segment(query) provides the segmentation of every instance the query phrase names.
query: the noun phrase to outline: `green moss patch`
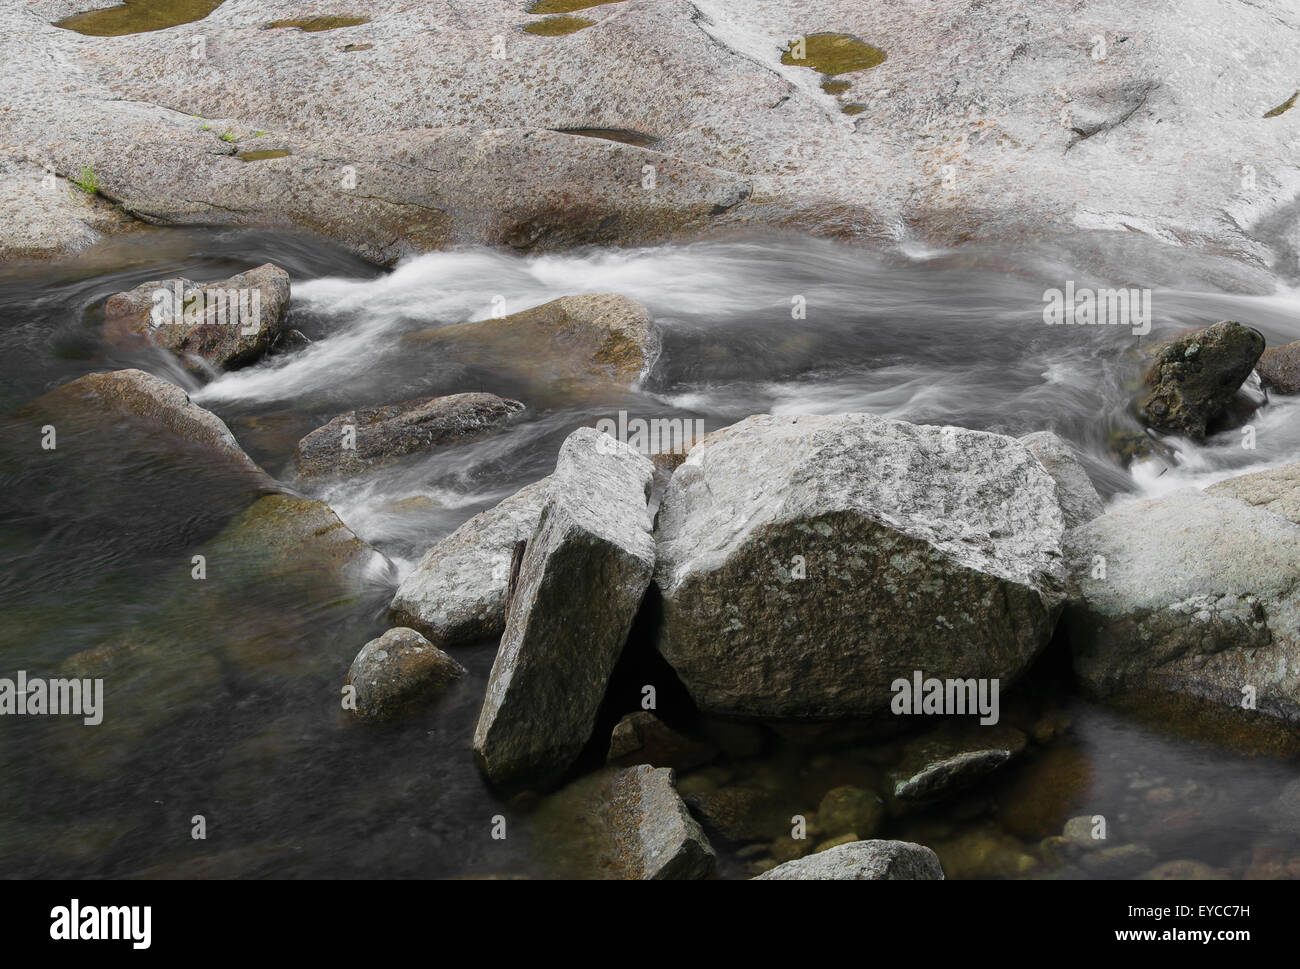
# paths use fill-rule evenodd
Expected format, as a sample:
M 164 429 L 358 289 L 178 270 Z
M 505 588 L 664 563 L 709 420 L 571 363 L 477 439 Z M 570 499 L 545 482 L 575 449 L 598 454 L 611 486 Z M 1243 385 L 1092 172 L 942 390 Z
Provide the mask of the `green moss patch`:
M 291 154 L 288 150 L 282 149 L 252 151 L 237 153 L 236 157 L 245 162 L 250 162 L 278 158 L 287 157 Z
M 797 44 L 793 43 L 782 55 L 781 62 L 787 65 L 808 67 L 831 76 L 870 69 L 884 62 L 887 56 L 884 51 L 866 44 L 850 35 L 833 33 L 809 34 L 804 39 L 804 58 L 795 58 Z
M 369 17 L 334 17 L 321 17 L 279 20 L 263 25 L 263 29 L 296 28 L 305 32 L 318 32 L 359 25 L 371 22 Z
M 127 0 L 121 5 L 72 15 L 56 22 L 54 26 L 92 36 L 119 36 L 154 31 L 203 19 L 220 5 L 224 0 Z
M 824 92 L 831 95 L 836 95 L 846 92 L 851 85 L 849 81 L 837 80 L 832 80 L 828 79 L 821 85 Z
M 557 36 L 571 34 L 594 25 L 595 21 L 586 18 L 565 16 L 556 16 L 525 25 L 522 30 L 536 35 L 545 36 Z
M 598 6 L 621 2 L 623 0 L 537 0 L 528 8 L 527 12 L 533 14 L 563 14 Z
M 1281 104 L 1265 113 L 1263 118 L 1270 118 L 1279 116 L 1293 107 L 1300 96 L 1300 89 L 1291 95 L 1291 97 Z
M 855 103 L 846 105 L 842 109 L 842 113 L 849 115 L 856 115 L 865 111 L 868 105 Z

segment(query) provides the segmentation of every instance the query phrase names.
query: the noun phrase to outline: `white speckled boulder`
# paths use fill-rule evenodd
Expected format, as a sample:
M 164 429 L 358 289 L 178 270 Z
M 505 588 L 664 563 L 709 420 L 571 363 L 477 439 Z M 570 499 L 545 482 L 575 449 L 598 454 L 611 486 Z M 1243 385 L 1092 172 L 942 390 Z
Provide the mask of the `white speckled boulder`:
M 919 426 L 862 414 L 838 416 L 752 417 L 705 438 L 674 473 L 658 515 L 656 581 L 664 600 L 659 647 L 701 708 L 715 713 L 778 717 L 869 716 L 888 708 L 892 681 L 921 669 L 927 676 L 1014 678 L 1037 656 L 1050 637 L 1062 598 L 1061 536 L 1065 528 L 1054 483 L 1026 446 L 1011 438 L 962 429 Z

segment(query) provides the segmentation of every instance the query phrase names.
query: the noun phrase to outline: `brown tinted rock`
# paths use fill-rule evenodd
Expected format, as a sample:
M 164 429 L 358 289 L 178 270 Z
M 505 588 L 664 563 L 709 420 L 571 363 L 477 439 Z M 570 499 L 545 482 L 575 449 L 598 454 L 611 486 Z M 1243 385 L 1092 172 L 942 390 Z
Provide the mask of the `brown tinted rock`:
M 269 351 L 283 334 L 283 324 L 290 298 L 290 279 L 285 271 L 269 263 L 222 281 L 198 284 L 183 278 L 147 282 L 130 291 L 111 295 L 105 307 L 105 336 L 110 342 L 127 343 L 137 339 L 165 348 L 191 365 L 195 357 L 218 369 L 231 369 L 251 362 Z
M 709 744 L 696 742 L 669 727 L 650 711 L 638 711 L 624 716 L 612 731 L 606 763 L 627 766 L 640 764 L 686 770 L 708 763 L 717 756 L 717 749 Z
M 591 294 L 565 297 L 502 317 L 447 326 L 410 333 L 403 339 L 417 345 L 436 347 L 460 362 L 519 373 L 537 383 L 597 381 L 622 386 L 634 384 L 649 371 L 660 354 L 660 339 L 645 308 L 629 298 L 612 294 Z
M 1300 393 L 1300 340 L 1278 347 L 1271 347 L 1264 350 L 1255 367 L 1264 386 L 1283 394 L 1293 394 Z
M 389 719 L 444 691 L 467 670 L 412 629 L 397 627 L 368 643 L 359 651 L 350 668 L 345 682 L 356 689 L 356 715 L 368 720 Z

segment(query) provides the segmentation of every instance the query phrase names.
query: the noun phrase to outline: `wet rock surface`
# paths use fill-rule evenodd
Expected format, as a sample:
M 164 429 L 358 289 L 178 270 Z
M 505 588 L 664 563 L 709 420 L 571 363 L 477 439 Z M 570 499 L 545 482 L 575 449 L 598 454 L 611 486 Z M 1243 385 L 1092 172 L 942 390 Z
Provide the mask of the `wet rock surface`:
M 1257 331 L 1232 321 L 1225 321 L 1151 348 L 1152 359 L 1145 376 L 1146 390 L 1136 403 L 1137 412 L 1148 425 L 1160 431 L 1184 435 L 1196 441 L 1204 440 L 1210 423 L 1223 414 L 1254 367 L 1265 347 L 1264 337 Z
M 1266 348 L 1256 363 L 1256 369 L 1259 374 L 1264 387 L 1286 395 L 1300 393 L 1300 340 L 1280 346 Z
M 414 332 L 403 338 L 414 346 L 434 348 L 462 362 L 517 373 L 538 384 L 601 382 L 619 386 L 629 386 L 647 374 L 660 354 L 660 339 L 645 308 L 632 300 L 612 293 L 564 297 L 502 317 Z
M 414 630 L 397 627 L 363 646 L 349 670 L 345 685 L 355 688 L 355 713 L 363 720 L 380 720 L 389 719 L 445 690 L 466 672 L 462 666 Z
M 251 363 L 277 347 L 288 347 L 287 332 L 283 326 L 290 298 L 290 281 L 287 272 L 269 263 L 218 282 L 198 284 L 183 278 L 146 282 L 132 290 L 109 297 L 105 307 L 105 338 L 110 342 L 129 345 L 134 341 L 146 342 L 168 350 L 193 369 L 202 370 L 203 364 L 221 371 Z
M 532 819 L 536 830 L 545 834 L 542 850 L 556 854 L 548 862 L 570 877 L 652 880 L 688 880 L 711 876 L 716 860 L 714 850 L 673 787 L 673 771 L 643 765 L 624 769 L 608 768 L 578 780 L 544 801 Z
M 295 450 L 294 459 L 300 479 L 309 480 L 330 476 L 351 477 L 391 463 L 407 455 L 422 453 L 437 448 L 471 441 L 500 429 L 515 415 L 525 409 L 521 403 L 484 393 L 467 393 L 447 396 L 418 398 L 389 405 L 360 409 L 339 415 L 301 440 Z

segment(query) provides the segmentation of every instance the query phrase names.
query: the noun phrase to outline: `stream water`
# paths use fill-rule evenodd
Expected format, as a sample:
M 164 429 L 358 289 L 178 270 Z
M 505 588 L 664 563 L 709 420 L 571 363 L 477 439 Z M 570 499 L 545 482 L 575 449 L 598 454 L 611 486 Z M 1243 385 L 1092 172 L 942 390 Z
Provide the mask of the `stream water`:
M 151 535 L 125 513 L 150 471 L 150 452 L 106 454 L 89 479 L 71 483 L 37 470 L 37 457 L 8 440 L 3 488 L 17 494 L 37 483 L 47 493 L 39 518 L 11 511 L 0 517 L 0 675 L 48 670 L 74 654 L 152 627 L 171 641 L 118 710 L 111 688 L 98 740 L 41 717 L 0 721 L 0 872 L 7 876 L 548 876 L 562 831 L 539 830 L 525 804 L 503 803 L 480 778 L 468 746 L 494 649 L 487 643 L 455 653 L 471 672 L 444 702 L 407 722 L 379 727 L 354 725 L 338 709 L 338 688 L 356 649 L 385 628 L 384 609 L 396 583 L 431 545 L 469 517 L 551 470 L 559 444 L 572 429 L 607 417 L 686 418 L 713 430 L 755 413 L 870 412 L 920 423 L 953 424 L 1017 435 L 1050 428 L 1078 445 L 1103 496 L 1114 503 L 1294 460 L 1300 455 L 1296 399 L 1275 398 L 1253 416 L 1256 448 L 1243 448 L 1240 430 L 1224 430 L 1200 446 L 1172 441 L 1172 457 L 1123 466 L 1110 452 L 1115 430 L 1135 427 L 1126 413 L 1137 345 L 1175 329 L 1233 318 L 1262 330 L 1270 345 L 1300 339 L 1300 299 L 1293 293 L 1258 296 L 1155 290 L 1153 333 L 1139 339 L 1127 326 L 1045 326 L 1044 290 L 1090 282 L 1053 263 L 1015 264 L 996 252 L 883 254 L 797 237 L 538 255 L 472 249 L 418 256 L 385 273 L 323 242 L 259 231 L 153 230 L 102 244 L 62 263 L 0 270 L 0 410 L 6 411 L 85 373 L 134 365 L 173 380 L 225 421 L 258 464 L 287 480 L 295 441 L 343 410 L 429 395 L 484 390 L 524 401 L 528 410 L 505 432 L 312 493 L 397 565 L 366 599 L 342 609 L 299 601 L 289 587 L 260 589 L 255 602 L 228 601 L 221 613 L 191 611 L 166 577 L 188 566 L 189 544 Z M 1123 877 L 1164 862 L 1192 860 L 1237 877 L 1261 857 L 1300 857 L 1295 844 L 1279 843 L 1258 810 L 1300 773 L 1292 760 L 1231 752 L 1070 697 L 1068 669 L 1050 664 L 1026 690 L 1025 723 L 1046 717 L 1058 727 L 1017 766 L 962 801 L 885 829 L 936 846 L 951 876 L 1050 876 L 1039 842 L 1075 813 L 1115 817 L 1144 851 Z M 159 352 L 126 353 L 100 341 L 105 298 L 154 278 L 221 279 L 270 260 L 292 276 L 291 324 L 314 341 L 305 348 L 202 383 Z M 647 305 L 663 335 L 663 354 L 639 388 L 617 392 L 554 387 L 529 364 L 476 369 L 401 342 L 406 332 L 513 311 L 578 292 L 618 292 Z M 733 753 L 689 783 L 699 791 L 744 780 L 769 790 L 788 814 L 809 810 L 836 783 L 879 784 L 879 764 L 859 747 L 816 746 L 772 732 L 759 751 Z M 148 501 L 166 507 L 180 483 L 153 476 Z M 722 876 L 746 876 L 746 861 L 722 843 Z M 683 730 L 709 732 L 685 708 L 673 712 Z M 490 837 L 495 815 L 507 817 L 509 838 Z M 214 503 L 214 528 L 239 510 Z M 207 839 L 191 838 L 194 816 L 205 817 Z M 213 636 L 227 651 L 212 665 Z M 195 541 L 213 530 L 195 521 Z

